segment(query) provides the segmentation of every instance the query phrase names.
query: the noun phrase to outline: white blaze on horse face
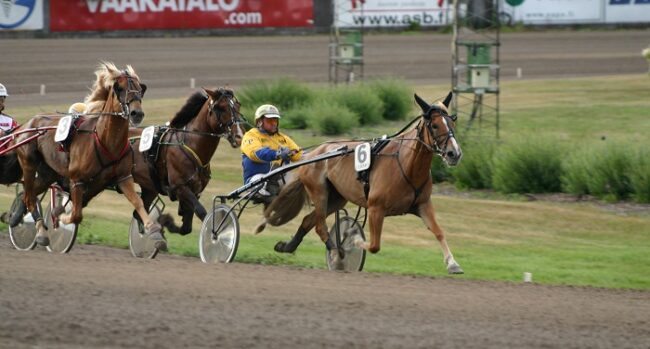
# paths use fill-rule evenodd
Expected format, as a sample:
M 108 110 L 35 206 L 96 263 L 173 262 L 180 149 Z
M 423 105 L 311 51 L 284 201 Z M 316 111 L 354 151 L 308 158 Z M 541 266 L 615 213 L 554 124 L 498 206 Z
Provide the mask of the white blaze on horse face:
M 458 144 L 456 140 L 453 136 L 447 138 L 446 143 L 444 149 L 442 149 L 443 153 L 443 158 L 451 165 L 456 165 L 460 160 L 462 153 Z M 451 132 L 451 128 L 449 126 L 445 117 L 442 117 L 442 120 L 447 130 L 448 134 Z M 452 158 L 448 155 L 453 152 Z M 451 160 L 451 162 L 448 161 Z

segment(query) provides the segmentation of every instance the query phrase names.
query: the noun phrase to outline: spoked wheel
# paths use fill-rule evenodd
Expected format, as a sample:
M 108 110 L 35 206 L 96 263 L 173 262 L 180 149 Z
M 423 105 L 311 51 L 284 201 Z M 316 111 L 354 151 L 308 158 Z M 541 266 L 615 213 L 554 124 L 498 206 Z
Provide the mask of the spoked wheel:
M 337 268 L 328 250 L 326 253 L 326 259 L 329 270 L 360 271 L 362 270 L 365 262 L 366 251 L 358 247 L 354 244 L 355 236 L 359 237 L 365 241 L 365 238 L 363 230 L 360 224 L 353 218 L 347 215 L 340 218 L 338 222 L 338 226 L 341 238 L 341 246 L 344 252 L 344 256 L 341 260 L 342 268 Z M 330 241 L 336 241 L 336 234 L 337 224 L 335 223 L 332 227 L 329 233 Z
M 154 246 L 155 242 L 148 237 L 145 233 L 144 225 L 140 221 L 133 217 L 129 229 L 129 244 L 132 255 L 138 258 L 147 258 L 151 259 L 155 258 L 159 250 Z M 149 218 L 156 223 L 163 211 L 154 203 L 150 209 L 149 214 Z
M 45 225 L 48 229 L 48 235 L 51 243 L 46 247 L 48 251 L 56 253 L 68 253 L 73 246 L 76 239 L 78 227 L 76 223 L 64 224 L 60 222 L 58 216 L 53 219 L 52 214 L 51 200 L 44 214 L 44 221 Z M 69 194 L 60 190 L 55 190 L 55 207 L 62 210 L 61 214 L 65 213 L 68 214 L 72 211 L 72 203 L 69 199 Z
M 230 263 L 235 257 L 237 251 L 239 240 L 239 224 L 236 214 L 226 205 L 216 205 L 212 212 L 207 215 L 203 222 L 199 238 L 199 245 L 201 260 L 205 263 Z
M 30 212 L 26 212 L 19 224 L 13 227 L 9 226 L 9 233 L 11 242 L 17 250 L 25 251 L 32 250 L 36 245 L 36 236 L 37 232 L 34 220 Z M 8 213 L 9 220 L 13 216 L 23 198 L 23 192 L 19 192 L 16 196 Z M 37 208 L 42 213 L 40 204 L 37 204 Z

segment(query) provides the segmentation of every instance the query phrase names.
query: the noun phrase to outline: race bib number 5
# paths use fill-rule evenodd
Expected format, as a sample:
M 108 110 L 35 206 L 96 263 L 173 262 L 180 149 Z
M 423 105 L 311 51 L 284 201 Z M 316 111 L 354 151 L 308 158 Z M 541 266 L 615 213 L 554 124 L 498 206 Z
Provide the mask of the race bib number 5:
M 155 126 L 149 126 L 144 129 L 141 135 L 139 147 L 139 151 L 142 152 L 149 150 L 151 148 L 154 136 L 155 128 Z
M 371 163 L 370 148 L 370 143 L 362 143 L 355 147 L 355 169 L 357 172 L 366 170 L 370 167 Z

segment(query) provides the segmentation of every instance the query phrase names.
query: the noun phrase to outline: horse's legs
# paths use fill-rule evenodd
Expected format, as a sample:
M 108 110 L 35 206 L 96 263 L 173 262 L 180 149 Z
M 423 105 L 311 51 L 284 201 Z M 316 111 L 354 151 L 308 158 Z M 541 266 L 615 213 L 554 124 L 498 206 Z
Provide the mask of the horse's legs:
M 301 243 L 305 235 L 314 227 L 315 223 L 314 219 L 315 215 L 315 211 L 313 211 L 304 217 L 302 222 L 297 231 L 289 242 L 281 241 L 277 242 L 273 249 L 277 252 L 284 253 L 293 253 Z
M 118 185 L 123 194 L 134 207 L 145 226 L 145 230 L 149 236 L 149 238 L 155 241 L 154 247 L 160 250 L 167 250 L 167 245 L 161 233 L 161 227 L 158 223 L 151 220 L 148 215 L 147 211 L 144 206 L 143 200 L 138 195 L 135 190 L 135 184 L 132 177 L 128 177 L 128 178 L 118 183 Z
M 24 192 L 23 201 L 27 209 L 31 213 L 36 225 L 37 232 L 36 239 L 37 243 L 42 246 L 49 246 L 49 238 L 42 218 L 36 204 L 38 192 L 37 190 L 43 186 L 44 181 L 40 178 L 36 178 L 36 166 L 33 165 L 33 162 L 26 158 L 19 156 L 20 164 L 23 170 L 23 178 Z
M 274 249 L 276 252 L 287 253 L 293 253 L 301 243 L 304 237 L 316 224 L 315 219 L 316 215 L 315 211 L 311 211 L 308 215 L 304 217 L 302 222 L 297 231 L 289 242 L 280 241 L 275 245 Z M 340 209 L 344 207 L 347 201 L 336 192 L 331 190 L 328 200 L 327 216 L 328 216 Z
M 365 243 L 361 240 L 357 240 L 357 245 L 367 250 L 372 253 L 376 253 L 380 250 L 381 240 L 381 233 L 383 228 L 383 224 L 385 215 L 383 208 L 372 206 L 368 208 L 368 219 L 370 234 L 370 243 Z
M 144 188 L 142 188 L 142 192 L 140 196 L 143 203 L 144 208 L 148 211 L 157 194 Z M 138 222 L 142 224 L 143 223 L 137 210 L 134 209 L 133 213 L 132 214 L 133 218 L 137 220 Z
M 207 214 L 206 210 L 200 202 L 195 194 L 186 186 L 181 186 L 178 191 L 178 195 L 180 203 L 179 212 L 183 211 L 181 214 L 183 222 L 180 231 L 180 235 L 185 235 L 190 233 L 192 229 L 192 224 L 194 213 L 202 221 L 204 220 Z
M 59 217 L 60 222 L 64 224 L 80 224 L 83 218 L 82 212 L 85 187 L 84 183 L 75 181 L 71 177 L 70 181 L 71 185 L 70 192 L 70 199 L 72 203 L 72 208 L 70 214 L 61 214 Z
M 455 260 L 450 250 L 446 241 L 444 232 L 443 231 L 436 222 L 434 208 L 430 201 L 427 202 L 419 206 L 419 214 L 428 229 L 434 233 L 442 248 L 444 257 L 444 261 L 446 265 L 449 274 L 463 274 L 463 270 Z
M 118 185 L 123 194 L 132 205 L 142 221 L 146 227 L 150 226 L 154 222 L 149 218 L 147 210 L 145 209 L 143 200 L 136 193 L 133 179 L 130 177 L 118 183 Z

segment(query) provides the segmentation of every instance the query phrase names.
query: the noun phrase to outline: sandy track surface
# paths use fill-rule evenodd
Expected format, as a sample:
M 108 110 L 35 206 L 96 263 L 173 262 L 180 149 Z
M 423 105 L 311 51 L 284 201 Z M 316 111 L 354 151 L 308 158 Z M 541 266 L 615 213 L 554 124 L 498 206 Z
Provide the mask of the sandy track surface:
M 134 259 L 128 251 L 96 246 L 76 246 L 68 256 L 53 255 L 41 250 L 23 253 L 13 249 L 5 232 L 0 234 L 0 348 L 198 348 L 337 348 L 341 347 L 406 348 L 648 348 L 650 341 L 650 292 L 471 281 L 453 279 L 341 273 L 259 265 L 204 265 L 198 259 L 163 255 L 152 261 Z M 187 96 L 190 77 L 196 78 L 196 86 L 239 85 L 256 79 L 289 76 L 310 82 L 327 82 L 327 36 L 299 37 L 268 37 L 224 38 L 3 40 L 3 63 L 0 67 L 0 81 L 10 88 L 9 113 L 12 106 L 64 104 L 83 98 L 93 77 L 92 70 L 99 59 L 114 61 L 119 65 L 132 64 L 149 85 L 148 98 Z M 648 68 L 639 53 L 650 31 L 637 30 L 609 32 L 574 32 L 509 34 L 502 36 L 502 78 L 513 79 L 517 66 L 523 69 L 524 78 L 564 77 L 643 73 Z M 447 83 L 450 76 L 450 37 L 443 35 L 375 35 L 366 37 L 366 77 L 399 76 L 415 84 Z M 38 95 L 40 84 L 47 84 L 47 95 Z
M 121 66 L 131 63 L 149 87 L 146 98 L 185 97 L 190 91 L 190 79 L 194 77 L 196 87 L 226 85 L 236 87 L 251 81 L 288 76 L 305 82 L 328 83 L 328 35 L 268 37 L 133 38 L 126 39 L 4 39 L 0 81 L 8 87 L 12 95 L 8 103 L 10 112 L 12 106 L 66 104 L 83 98 L 94 78 L 93 71 L 100 59 L 112 61 Z M 638 74 L 647 72 L 647 64 L 640 53 L 650 36 L 650 30 L 621 30 L 617 31 L 516 33 L 502 34 L 500 59 L 502 79 L 515 79 L 517 68 L 521 68 L 524 79 L 570 77 L 623 74 Z M 451 82 L 451 34 L 424 33 L 415 35 L 366 35 L 365 40 L 365 74 L 366 78 L 387 77 L 400 77 L 416 85 L 427 84 L 446 84 Z M 46 85 L 46 96 L 39 95 L 41 83 Z
M 128 251 L 96 246 L 76 246 L 69 255 L 53 255 L 43 250 L 20 252 L 12 249 L 5 233 L 0 239 L 0 347 L 7 348 L 317 348 L 367 347 L 380 348 L 647 348 L 650 341 L 650 292 L 458 280 L 451 278 L 432 278 L 334 272 L 248 264 L 204 265 L 198 259 L 163 255 L 154 260 L 137 260 Z

